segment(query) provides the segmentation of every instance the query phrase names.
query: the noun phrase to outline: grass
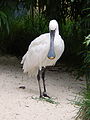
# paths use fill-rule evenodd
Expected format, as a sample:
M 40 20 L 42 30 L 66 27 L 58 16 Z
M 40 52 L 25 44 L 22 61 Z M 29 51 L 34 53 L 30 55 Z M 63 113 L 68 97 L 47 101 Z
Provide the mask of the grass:
M 45 101 L 49 103 L 58 105 L 59 103 L 60 102 L 56 102 L 55 99 L 51 98 L 41 97 L 43 98 L 33 97 L 32 95 L 32 99 L 41 101 Z
M 79 106 L 80 106 L 79 112 L 77 114 L 76 120 L 78 120 L 79 117 L 81 120 L 90 120 L 90 91 L 86 91 L 88 90 L 84 91 L 83 96 L 84 97 L 77 102 L 76 100 L 75 104 Z

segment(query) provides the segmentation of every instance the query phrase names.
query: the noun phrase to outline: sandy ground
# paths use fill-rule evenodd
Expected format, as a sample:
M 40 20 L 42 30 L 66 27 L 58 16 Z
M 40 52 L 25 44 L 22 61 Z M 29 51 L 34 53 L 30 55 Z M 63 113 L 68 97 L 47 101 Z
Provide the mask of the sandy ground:
M 75 79 L 75 78 L 71 73 L 67 72 L 66 71 L 62 65 L 58 71 L 56 67 L 55 66 L 53 70 L 49 69 L 46 73 L 46 81 L 47 85 L 48 93 L 50 96 L 55 98 L 55 102 L 56 101 L 60 103 L 58 105 L 49 103 L 45 101 L 38 100 L 32 99 L 32 95 L 34 97 L 39 97 L 38 84 L 36 80 L 37 79 L 30 79 L 27 75 L 23 74 L 21 67 L 20 62 L 17 58 L 13 57 L 5 56 L 4 57 L 0 57 L 0 120 L 75 120 L 75 116 L 78 111 L 78 107 L 71 103 L 73 102 L 70 101 L 74 100 L 77 95 L 77 93 L 79 93 L 84 86 L 84 84 L 83 86 L 84 81 L 80 81 Z M 18 87 L 22 86 L 23 85 L 27 88 L 25 89 L 21 89 Z

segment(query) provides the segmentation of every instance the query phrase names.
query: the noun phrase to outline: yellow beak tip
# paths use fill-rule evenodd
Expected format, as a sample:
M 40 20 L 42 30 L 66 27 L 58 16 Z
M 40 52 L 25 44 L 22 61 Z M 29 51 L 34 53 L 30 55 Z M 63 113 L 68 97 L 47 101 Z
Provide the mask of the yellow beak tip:
M 55 57 L 47 57 L 51 60 L 55 59 Z

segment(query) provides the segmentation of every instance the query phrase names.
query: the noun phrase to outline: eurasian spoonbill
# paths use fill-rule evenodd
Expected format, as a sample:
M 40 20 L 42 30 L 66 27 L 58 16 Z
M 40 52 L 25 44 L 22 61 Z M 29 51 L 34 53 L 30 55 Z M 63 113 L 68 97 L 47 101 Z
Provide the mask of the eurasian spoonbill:
M 23 64 L 23 67 L 24 73 L 28 73 L 31 76 L 37 75 L 38 84 L 39 84 L 40 97 L 49 97 L 46 92 L 45 81 L 45 70 L 46 66 L 50 66 L 55 65 L 56 61 L 60 58 L 64 50 L 64 42 L 60 35 L 59 34 L 59 28 L 58 24 L 56 20 L 51 20 L 49 24 L 49 33 L 46 33 L 41 35 L 32 41 L 30 45 L 29 46 L 28 50 L 25 55 L 24 55 L 22 59 L 21 64 Z M 42 77 L 44 90 L 42 94 L 41 86 L 40 77 Z

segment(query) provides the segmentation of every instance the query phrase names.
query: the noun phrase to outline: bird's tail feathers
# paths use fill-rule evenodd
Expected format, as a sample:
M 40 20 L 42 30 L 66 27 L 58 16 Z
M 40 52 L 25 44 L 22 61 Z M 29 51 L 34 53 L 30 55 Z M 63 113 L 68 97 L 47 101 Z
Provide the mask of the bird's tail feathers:
M 24 62 L 26 58 L 26 54 L 25 54 L 22 59 L 21 64 L 24 64 Z

